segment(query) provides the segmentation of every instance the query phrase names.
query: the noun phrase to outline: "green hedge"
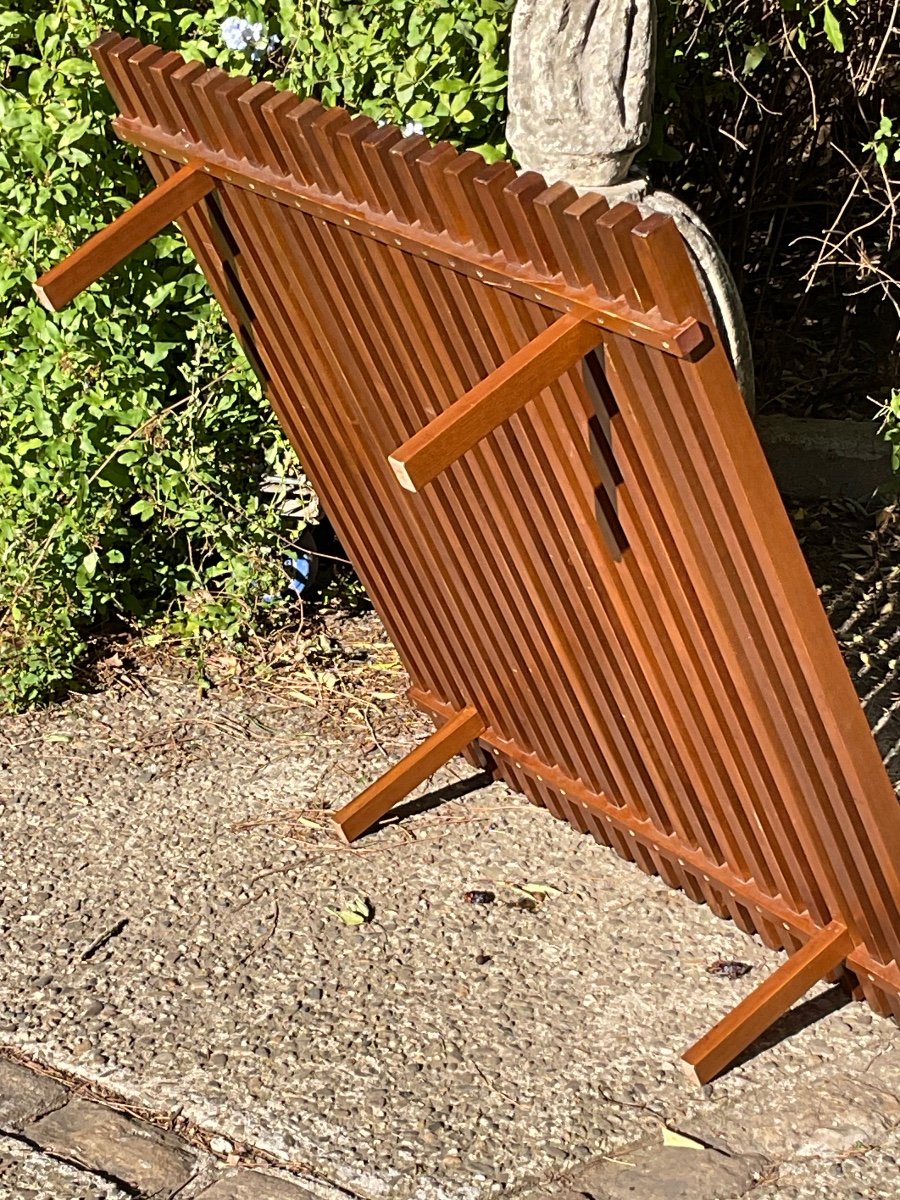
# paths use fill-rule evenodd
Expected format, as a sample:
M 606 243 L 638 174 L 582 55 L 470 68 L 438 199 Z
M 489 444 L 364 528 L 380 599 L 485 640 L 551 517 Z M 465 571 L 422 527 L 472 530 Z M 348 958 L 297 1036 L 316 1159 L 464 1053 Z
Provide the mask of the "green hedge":
M 510 6 L 505 0 L 455 0 L 418 4 L 405 0 L 251 6 L 240 13 L 280 34 L 281 46 L 258 60 L 223 47 L 219 25 L 234 9 L 220 1 L 195 6 L 79 0 L 25 0 L 17 12 L 0 14 L 5 81 L 0 90 L 0 329 L 0 708 L 32 703 L 68 682 L 89 630 L 108 617 L 164 621 L 183 636 L 236 635 L 273 611 L 259 602 L 279 582 L 277 507 L 260 503 L 261 475 L 296 470 L 291 454 L 177 232 L 161 234 L 57 316 L 46 313 L 31 297 L 30 281 L 140 197 L 150 183 L 140 158 L 109 133 L 113 107 L 85 49 L 107 27 L 245 71 L 402 123 L 409 121 L 495 154 L 502 145 L 505 32 Z

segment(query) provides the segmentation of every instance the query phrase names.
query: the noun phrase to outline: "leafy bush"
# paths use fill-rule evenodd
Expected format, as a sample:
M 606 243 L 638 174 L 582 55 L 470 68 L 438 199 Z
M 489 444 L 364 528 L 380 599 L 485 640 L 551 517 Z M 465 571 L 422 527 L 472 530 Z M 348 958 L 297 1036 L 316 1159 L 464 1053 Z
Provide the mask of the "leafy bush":
M 900 25 L 895 0 L 659 0 L 661 53 L 657 78 L 654 137 L 648 152 L 655 181 L 686 197 L 709 222 L 729 258 L 745 301 L 754 345 L 761 406 L 824 416 L 874 416 L 869 398 L 887 395 L 900 374 L 897 335 L 900 300 L 900 246 L 896 209 L 900 63 Z
M 259 606 L 282 569 L 271 548 L 280 538 L 278 507 L 261 503 L 260 476 L 295 470 L 288 447 L 176 230 L 159 236 L 56 316 L 33 301 L 29 282 L 139 198 L 151 183 L 138 155 L 111 137 L 112 104 L 87 54 L 87 44 L 108 27 L 238 70 L 251 71 L 306 92 L 482 147 L 491 155 L 501 144 L 504 97 L 503 36 L 511 5 L 504 0 L 371 0 L 311 4 L 304 0 L 248 6 L 240 15 L 282 37 L 271 53 L 230 51 L 220 39 L 221 22 L 235 11 L 227 0 L 192 6 L 103 0 L 23 0 L 17 11 L 0 14 L 4 82 L 0 87 L 0 327 L 0 708 L 34 703 L 70 680 L 88 629 L 113 616 L 141 622 L 163 619 L 186 637 L 237 636 L 272 608 Z

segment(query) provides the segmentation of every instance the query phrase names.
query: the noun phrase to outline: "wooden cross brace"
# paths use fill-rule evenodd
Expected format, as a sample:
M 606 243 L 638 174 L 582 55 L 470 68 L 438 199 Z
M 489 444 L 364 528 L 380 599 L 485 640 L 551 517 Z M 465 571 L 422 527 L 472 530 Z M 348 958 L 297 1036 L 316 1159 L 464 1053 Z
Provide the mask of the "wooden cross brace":
M 216 187 L 216 181 L 207 174 L 202 164 L 188 163 L 122 215 L 90 239 L 62 262 L 40 277 L 33 285 L 39 300 L 49 311 L 57 311 L 173 221 L 181 216 Z
M 601 330 L 572 315 L 564 315 L 526 345 L 391 454 L 388 461 L 402 487 L 412 492 L 418 491 L 519 410 L 538 393 L 568 371 L 603 340 Z
M 368 788 L 334 815 L 334 820 L 340 833 L 347 842 L 352 841 L 369 828 L 399 801 L 485 731 L 485 723 L 475 708 L 465 708 L 452 717 L 439 729 Z
M 830 923 L 795 953 L 706 1034 L 690 1047 L 682 1057 L 687 1073 L 702 1085 L 718 1075 L 796 1002 L 815 983 L 841 964 L 853 949 L 854 939 L 842 922 Z

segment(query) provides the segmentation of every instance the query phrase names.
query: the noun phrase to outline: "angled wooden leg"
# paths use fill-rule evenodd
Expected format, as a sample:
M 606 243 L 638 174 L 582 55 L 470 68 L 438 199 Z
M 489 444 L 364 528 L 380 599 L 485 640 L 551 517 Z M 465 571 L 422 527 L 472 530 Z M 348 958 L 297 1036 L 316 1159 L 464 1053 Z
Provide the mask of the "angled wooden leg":
M 377 781 L 335 814 L 334 819 L 345 839 L 350 843 L 372 825 L 417 786 L 484 732 L 485 724 L 479 713 L 473 708 L 466 708 L 455 715 L 418 747 L 389 770 Z
M 388 461 L 402 487 L 413 492 L 423 487 L 572 367 L 601 342 L 603 334 L 598 328 L 571 315 L 561 317 L 391 454 Z
M 163 183 L 71 254 L 62 262 L 40 277 L 33 285 L 39 300 L 49 311 L 57 311 L 105 273 L 183 214 L 216 186 L 216 181 L 207 174 L 201 164 L 189 163 L 178 170 Z
M 853 938 L 845 926 L 838 922 L 832 922 L 793 955 L 681 1057 L 689 1074 L 702 1085 L 717 1075 L 727 1066 L 815 983 L 843 961 L 853 948 Z

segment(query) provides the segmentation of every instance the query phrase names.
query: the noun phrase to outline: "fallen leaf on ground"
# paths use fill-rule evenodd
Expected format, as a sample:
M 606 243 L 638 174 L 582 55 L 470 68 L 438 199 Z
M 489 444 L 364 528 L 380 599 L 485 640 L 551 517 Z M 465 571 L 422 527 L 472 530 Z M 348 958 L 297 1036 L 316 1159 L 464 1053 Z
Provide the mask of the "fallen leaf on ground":
M 703 1144 L 685 1135 L 679 1133 L 664 1126 L 662 1132 L 664 1146 L 672 1147 L 704 1150 Z
M 368 922 L 373 916 L 372 910 L 366 901 L 361 897 L 357 896 L 345 907 L 341 909 L 336 909 L 326 906 L 325 911 L 341 920 L 346 926 L 359 926 Z

